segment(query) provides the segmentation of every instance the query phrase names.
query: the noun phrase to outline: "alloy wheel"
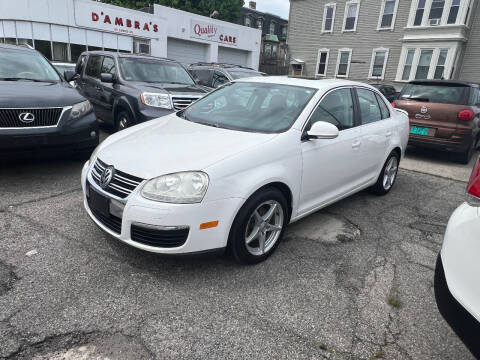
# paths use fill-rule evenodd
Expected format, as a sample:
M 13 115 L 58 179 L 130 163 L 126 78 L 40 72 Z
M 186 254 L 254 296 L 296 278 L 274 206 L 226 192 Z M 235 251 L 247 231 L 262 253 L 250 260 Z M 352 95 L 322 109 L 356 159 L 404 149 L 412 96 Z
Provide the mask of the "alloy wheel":
M 269 200 L 259 205 L 251 215 L 247 223 L 245 234 L 245 242 L 247 250 L 254 256 L 261 256 L 270 251 L 274 246 L 280 237 L 284 223 L 284 212 L 281 204 L 275 200 Z
M 389 190 L 393 185 L 397 174 L 398 168 L 398 161 L 396 157 L 392 156 L 385 167 L 383 179 L 383 186 L 385 190 Z

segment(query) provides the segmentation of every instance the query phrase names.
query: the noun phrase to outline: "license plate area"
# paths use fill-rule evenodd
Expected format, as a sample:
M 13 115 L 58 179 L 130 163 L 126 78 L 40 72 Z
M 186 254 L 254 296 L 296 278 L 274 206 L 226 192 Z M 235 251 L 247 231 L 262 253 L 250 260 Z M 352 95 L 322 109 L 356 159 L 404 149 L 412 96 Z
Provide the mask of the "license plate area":
M 95 190 L 89 185 L 88 186 L 88 194 L 87 199 L 89 207 L 94 210 L 106 216 L 110 216 L 110 199 L 106 197 L 99 193 Z
M 412 126 L 410 129 L 410 133 L 411 135 L 424 136 L 434 136 L 435 134 L 435 129 L 419 126 Z

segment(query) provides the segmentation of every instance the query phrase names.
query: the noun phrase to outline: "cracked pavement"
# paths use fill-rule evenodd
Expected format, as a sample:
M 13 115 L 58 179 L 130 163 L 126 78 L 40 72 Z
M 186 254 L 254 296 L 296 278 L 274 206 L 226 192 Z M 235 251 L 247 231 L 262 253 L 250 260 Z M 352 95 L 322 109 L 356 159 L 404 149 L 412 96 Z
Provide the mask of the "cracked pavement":
M 396 185 L 389 195 L 381 198 L 362 192 L 318 212 L 290 226 L 276 253 L 264 263 L 254 266 L 239 266 L 227 257 L 209 256 L 180 258 L 159 256 L 131 248 L 107 236 L 94 225 L 83 209 L 79 179 L 82 162 L 55 160 L 0 167 L 0 359 L 25 359 L 237 359 L 472 359 L 471 355 L 437 312 L 433 292 L 433 270 L 447 221 L 451 213 L 464 199 L 465 183 L 401 169 Z

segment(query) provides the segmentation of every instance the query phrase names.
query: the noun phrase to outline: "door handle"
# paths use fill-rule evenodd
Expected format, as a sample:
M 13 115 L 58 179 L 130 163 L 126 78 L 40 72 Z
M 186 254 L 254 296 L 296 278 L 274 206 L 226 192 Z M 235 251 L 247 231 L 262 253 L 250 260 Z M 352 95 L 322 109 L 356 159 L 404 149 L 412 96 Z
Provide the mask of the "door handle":
M 386 133 L 386 137 L 391 137 L 392 136 L 392 132 L 391 131 L 387 131 Z
M 352 142 L 352 147 L 353 149 L 357 149 L 361 146 L 361 142 L 360 140 L 356 140 Z

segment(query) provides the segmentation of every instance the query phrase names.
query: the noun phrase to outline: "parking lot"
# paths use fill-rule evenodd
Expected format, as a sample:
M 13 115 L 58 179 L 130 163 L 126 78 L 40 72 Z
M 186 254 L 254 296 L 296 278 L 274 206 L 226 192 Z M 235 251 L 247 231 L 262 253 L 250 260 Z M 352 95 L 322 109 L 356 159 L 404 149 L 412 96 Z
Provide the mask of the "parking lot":
M 417 172 L 429 170 L 433 155 L 415 152 L 402 165 L 418 171 L 401 170 L 395 188 L 385 197 L 376 197 L 367 192 L 362 192 L 314 214 L 291 226 L 277 252 L 267 261 L 255 266 L 239 266 L 229 258 L 212 256 L 177 258 L 157 256 L 128 247 L 105 235 L 90 220 L 83 209 L 79 177 L 82 162 L 67 160 L 46 160 L 5 165 L 1 168 L 0 231 L 0 359 L 177 359 L 181 358 L 238 359 L 250 358 L 347 359 L 470 359 L 471 355 L 446 324 L 437 310 L 433 294 L 433 271 L 447 221 L 452 211 L 464 200 L 465 182 Z M 433 169 L 443 176 L 449 175 L 442 168 L 457 167 L 446 161 Z M 471 167 L 464 166 L 462 171 L 468 173 Z M 456 177 L 461 171 L 451 170 Z

